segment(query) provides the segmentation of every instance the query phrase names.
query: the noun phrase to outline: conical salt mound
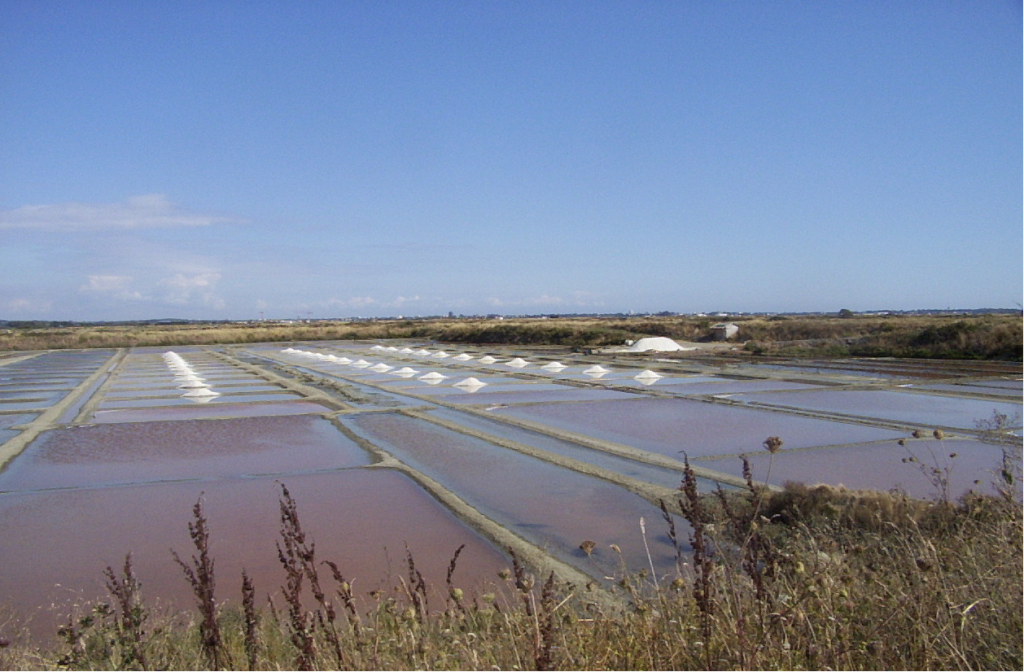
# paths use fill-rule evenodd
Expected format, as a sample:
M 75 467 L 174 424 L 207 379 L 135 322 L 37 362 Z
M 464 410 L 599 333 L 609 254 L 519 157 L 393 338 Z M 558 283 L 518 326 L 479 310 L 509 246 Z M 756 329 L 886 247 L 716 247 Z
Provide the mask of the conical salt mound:
M 484 364 L 490 364 L 494 363 L 498 361 L 497 359 L 489 355 L 482 357 L 479 361 Z
M 583 371 L 584 374 L 609 373 L 609 369 L 607 369 L 599 365 L 595 365 Z
M 514 368 L 522 368 L 529 365 L 527 361 L 517 357 L 509 361 L 504 365 Z
M 462 353 L 454 357 L 455 360 L 460 361 L 468 361 L 473 359 L 473 356 L 466 353 Z
M 558 372 L 563 370 L 567 367 L 559 362 L 551 362 L 539 368 L 549 371 L 554 372 Z
M 369 370 L 382 373 L 391 370 L 393 367 L 383 363 L 379 363 L 374 366 L 370 367 Z
M 346 357 L 339 357 L 334 363 L 338 364 L 345 365 L 351 364 L 352 360 Z
M 353 367 L 358 368 L 366 368 L 371 366 L 371 363 L 365 360 L 361 359 L 352 364 Z
M 406 347 L 402 348 L 401 348 L 398 352 L 402 354 L 413 354 L 414 352 L 411 348 Z
M 464 391 L 472 393 L 477 391 L 488 384 L 471 377 L 454 384 L 454 386 Z
M 418 371 L 409 367 L 405 367 L 391 372 L 391 374 L 407 378 L 417 374 Z
M 448 377 L 436 372 L 430 372 L 420 377 L 419 380 L 426 381 L 438 381 L 443 380 Z
M 654 380 L 658 379 L 662 377 L 661 375 L 653 371 L 649 370 L 645 370 L 633 377 L 638 380 L 646 380 L 644 379 Z
M 470 377 L 465 379 L 454 384 L 455 387 L 472 388 L 477 388 L 482 387 L 488 384 L 481 381 L 474 377 Z
M 433 354 L 433 357 L 441 359 L 448 358 L 449 356 L 446 352 L 442 351 L 438 351 Z

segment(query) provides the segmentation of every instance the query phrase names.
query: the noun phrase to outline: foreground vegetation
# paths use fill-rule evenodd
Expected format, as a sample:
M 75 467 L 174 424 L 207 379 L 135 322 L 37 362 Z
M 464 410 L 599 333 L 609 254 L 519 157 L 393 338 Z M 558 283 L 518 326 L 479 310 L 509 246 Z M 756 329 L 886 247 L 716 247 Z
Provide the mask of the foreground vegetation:
M 298 341 L 408 338 L 453 343 L 566 346 L 576 348 L 612 346 L 647 336 L 663 336 L 684 341 L 708 341 L 715 320 L 707 317 L 664 317 L 606 318 L 570 317 L 565 318 L 384 320 L 356 322 L 321 321 L 308 323 L 192 324 L 115 326 L 21 327 L 0 331 L 0 351 L 114 347 L 237 344 Z M 1024 347 L 1021 317 L 1009 314 L 902 316 L 787 316 L 730 318 L 741 328 L 735 340 L 750 355 L 900 357 L 994 359 L 1020 361 Z
M 531 669 L 1022 669 L 1022 515 L 1012 475 L 1004 473 L 999 496 L 967 496 L 959 502 L 915 500 L 896 494 L 791 485 L 772 494 L 749 482 L 746 492 L 699 495 L 689 470 L 677 501 L 663 503 L 665 532 L 677 550 L 677 570 L 669 576 L 624 572 L 605 587 L 567 585 L 552 575 L 535 577 L 514 555 L 492 594 L 470 594 L 457 586 L 458 550 L 453 556 L 445 586 L 427 586 L 412 557 L 407 558 L 408 576 L 394 591 L 355 595 L 341 568 L 317 556 L 313 541 L 302 529 L 296 504 L 282 485 L 279 554 L 282 573 L 281 602 L 257 607 L 256 588 L 243 572 L 241 599 L 231 606 L 222 605 L 210 547 L 210 528 L 198 502 L 189 527 L 196 551 L 189 560 L 174 555 L 196 597 L 195 614 L 160 615 L 149 610 L 128 556 L 123 567 L 105 571 L 111 599 L 67 620 L 55 649 L 39 650 L 10 632 L 1 633 L 0 667 L 10 669 Z M 677 530 L 668 511 L 682 512 L 690 528 Z M 580 551 L 590 555 L 595 545 L 583 539 Z

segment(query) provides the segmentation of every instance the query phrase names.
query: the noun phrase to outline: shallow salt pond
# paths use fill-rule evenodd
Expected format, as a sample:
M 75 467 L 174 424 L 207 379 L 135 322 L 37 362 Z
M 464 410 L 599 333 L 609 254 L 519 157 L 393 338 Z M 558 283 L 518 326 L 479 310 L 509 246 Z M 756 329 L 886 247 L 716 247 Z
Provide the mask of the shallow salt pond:
M 824 482 L 853 489 L 901 490 L 914 497 L 931 498 L 942 495 L 942 489 L 931 469 L 935 467 L 946 482 L 945 493 L 952 500 L 972 489 L 981 492 L 992 492 L 991 484 L 996 478 L 996 466 L 1001 463 L 1002 453 L 1000 446 L 969 440 L 907 440 L 904 447 L 894 442 L 799 451 L 781 450 L 772 457 L 765 451 L 751 452 L 748 458 L 754 478 L 782 486 L 789 481 L 810 484 Z M 693 464 L 742 477 L 742 462 L 738 457 L 717 460 L 697 459 Z M 907 461 L 908 457 L 916 457 L 916 462 Z M 771 461 L 770 475 L 767 469 Z
M 649 399 L 507 407 L 493 410 L 496 415 L 505 415 L 662 454 L 682 461 L 684 452 L 692 457 L 736 453 L 755 450 L 767 436 L 781 436 L 787 447 L 805 447 L 845 443 L 853 443 L 900 437 L 906 435 L 895 431 L 682 399 Z
M 437 409 L 430 411 L 430 415 L 467 427 L 498 438 L 513 441 L 603 468 L 635 479 L 669 488 L 675 488 L 680 485 L 682 478 L 682 464 L 675 470 L 651 465 L 615 455 L 541 433 L 510 425 L 497 418 L 487 418 L 477 414 L 451 409 Z M 713 483 L 705 482 L 706 489 L 713 489 Z
M 995 411 L 1015 418 L 1014 427 L 1021 427 L 1021 403 L 1015 403 L 892 391 L 830 390 L 821 391 L 774 394 L 770 393 L 737 395 L 736 399 L 784 406 L 920 424 L 925 427 L 938 427 L 974 429 L 978 423 L 990 419 Z
M 370 464 L 369 455 L 338 431 L 329 421 L 315 416 L 267 417 L 209 421 L 190 421 L 82 426 L 45 432 L 6 470 L 0 474 L 0 491 L 26 491 L 49 488 L 90 487 L 121 483 L 134 483 L 180 479 L 210 479 L 247 474 L 285 473 L 318 469 L 336 469 Z
M 129 551 L 147 601 L 192 610 L 194 600 L 190 587 L 170 554 L 173 548 L 184 560 L 196 552 L 187 534 L 193 505 L 202 496 L 211 534 L 211 554 L 216 563 L 217 600 L 239 603 L 242 568 L 252 577 L 260 602 L 269 594 L 279 594 L 286 578 L 277 557 L 280 488 L 274 478 L 225 480 L 214 483 L 165 483 L 137 486 L 22 493 L 0 495 L 0 538 L 19 541 L 0 545 L 0 591 L 8 605 L 23 613 L 37 613 L 32 629 L 40 636 L 53 636 L 57 620 L 65 620 L 71 605 L 108 598 L 102 570 L 109 565 L 119 572 Z M 509 565 L 507 559 L 404 475 L 392 471 L 356 469 L 326 474 L 305 474 L 280 478 L 296 501 L 303 529 L 315 544 L 317 560 L 333 560 L 352 585 L 358 600 L 365 600 L 368 592 L 408 576 L 406 549 L 432 589 L 432 604 L 443 603 L 447 568 L 456 549 L 464 543 L 452 581 L 466 589 L 497 581 L 496 572 Z M 327 567 L 320 565 L 325 588 L 334 585 Z
M 641 498 L 617 486 L 421 420 L 393 413 L 376 413 L 347 417 L 345 423 L 398 458 L 449 487 L 487 516 L 596 577 L 615 573 L 624 558 L 627 567 L 636 570 L 648 565 L 639 526 L 641 516 L 648 522 L 648 539 L 656 569 L 661 574 L 672 573 L 676 556 L 666 534 L 660 510 Z M 590 559 L 577 546 L 588 539 L 598 544 Z M 684 521 L 676 519 L 680 536 L 685 538 L 688 527 Z M 622 559 L 609 548 L 614 543 L 622 549 Z
M 97 410 L 89 420 L 95 423 L 143 422 L 165 420 L 184 420 L 214 418 L 225 418 L 311 414 L 316 414 L 330 412 L 327 407 L 308 401 L 288 401 L 284 402 L 256 403 L 220 403 L 215 405 L 190 403 L 186 406 L 164 406 L 149 408 Z

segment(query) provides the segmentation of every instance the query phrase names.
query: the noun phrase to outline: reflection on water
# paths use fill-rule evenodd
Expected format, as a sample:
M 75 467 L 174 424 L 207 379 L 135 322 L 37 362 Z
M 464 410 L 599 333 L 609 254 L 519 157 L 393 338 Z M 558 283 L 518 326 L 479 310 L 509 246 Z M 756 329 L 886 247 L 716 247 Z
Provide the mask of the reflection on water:
M 494 410 L 494 414 L 514 416 L 546 425 L 659 453 L 681 460 L 684 452 L 692 457 L 736 453 L 757 449 L 767 436 L 782 436 L 788 447 L 804 447 L 897 438 L 904 435 L 895 431 L 681 399 L 634 399 L 636 400 L 507 407 Z
M 648 539 L 658 573 L 672 573 L 674 566 L 674 552 L 665 534 L 660 510 L 639 497 L 619 487 L 426 422 L 400 415 L 380 413 L 358 416 L 347 420 L 355 429 L 404 461 L 446 485 L 491 518 L 597 577 L 616 573 L 621 559 L 609 548 L 614 543 L 620 547 L 628 567 L 635 570 L 648 565 L 638 522 L 642 516 L 649 522 Z M 577 548 L 586 538 L 598 542 L 592 558 L 588 558 Z M 679 519 L 676 523 L 681 537 L 686 537 L 687 524 Z

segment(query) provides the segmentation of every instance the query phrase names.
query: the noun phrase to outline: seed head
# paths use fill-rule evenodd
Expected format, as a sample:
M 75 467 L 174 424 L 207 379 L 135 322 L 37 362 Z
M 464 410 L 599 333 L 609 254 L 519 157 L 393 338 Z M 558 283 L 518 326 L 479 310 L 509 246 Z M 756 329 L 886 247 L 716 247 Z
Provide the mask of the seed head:
M 773 454 L 777 452 L 782 447 L 783 443 L 782 438 L 775 436 L 771 436 L 766 439 L 763 443 L 764 448 L 769 452 Z

